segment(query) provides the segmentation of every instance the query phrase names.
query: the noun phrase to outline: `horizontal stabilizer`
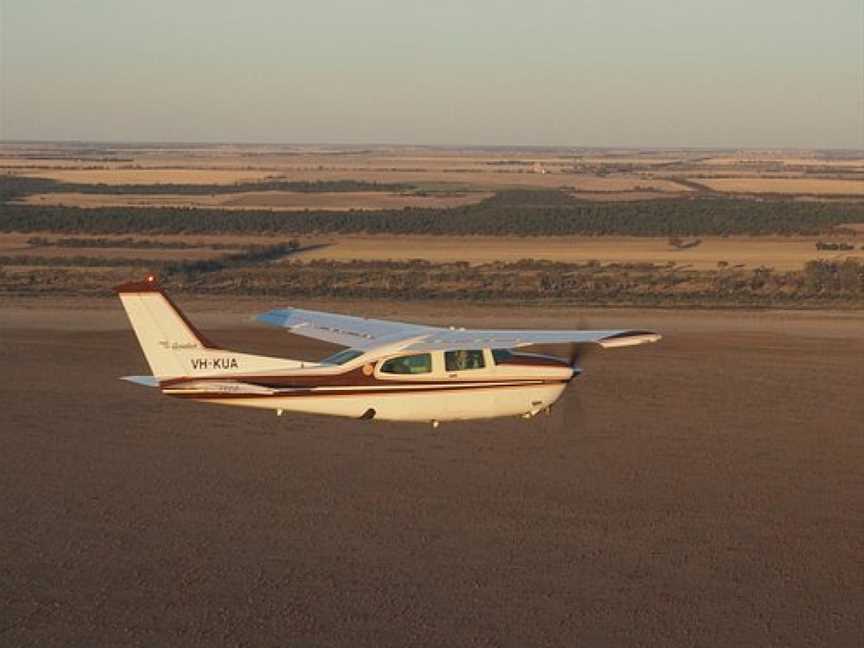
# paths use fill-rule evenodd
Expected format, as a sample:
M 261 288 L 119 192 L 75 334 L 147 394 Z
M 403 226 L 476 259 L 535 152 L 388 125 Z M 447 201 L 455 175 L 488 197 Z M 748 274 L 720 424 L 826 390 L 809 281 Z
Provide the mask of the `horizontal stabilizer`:
M 120 378 L 126 381 L 145 386 L 152 387 L 159 387 L 159 382 L 157 378 L 153 376 L 125 376 Z

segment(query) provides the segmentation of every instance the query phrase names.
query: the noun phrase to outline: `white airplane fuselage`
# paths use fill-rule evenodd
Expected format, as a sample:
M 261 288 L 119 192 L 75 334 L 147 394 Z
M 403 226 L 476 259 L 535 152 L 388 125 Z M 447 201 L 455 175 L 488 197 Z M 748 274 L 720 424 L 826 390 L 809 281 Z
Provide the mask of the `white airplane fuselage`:
M 560 359 L 528 354 L 510 354 L 508 358 L 496 362 L 490 349 L 483 349 L 484 367 L 447 372 L 442 352 L 431 352 L 432 371 L 419 375 L 382 373 L 388 357 L 368 358 L 361 356 L 346 366 L 312 364 L 296 370 L 262 375 L 249 375 L 234 371 L 205 376 L 164 381 L 159 385 L 166 395 L 203 402 L 292 412 L 397 421 L 445 421 L 490 418 L 505 416 L 531 416 L 554 405 L 576 372 Z

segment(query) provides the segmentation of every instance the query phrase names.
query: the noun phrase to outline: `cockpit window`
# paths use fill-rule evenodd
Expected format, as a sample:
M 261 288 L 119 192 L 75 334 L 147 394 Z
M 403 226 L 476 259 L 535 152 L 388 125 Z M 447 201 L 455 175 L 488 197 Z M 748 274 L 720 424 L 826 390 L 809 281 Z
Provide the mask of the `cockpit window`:
M 484 368 L 485 364 L 482 350 L 458 350 L 454 351 L 449 351 L 445 352 L 445 367 L 448 372 L 465 370 L 480 369 Z
M 513 353 L 508 349 L 493 349 L 492 352 L 493 358 L 496 365 L 504 363 L 513 357 Z
M 432 370 L 432 363 L 431 354 L 427 353 L 425 354 L 419 354 L 395 357 L 389 359 L 383 363 L 380 370 L 382 373 L 399 374 L 419 374 L 430 373 Z
M 364 352 L 356 349 L 345 349 L 330 356 L 320 361 L 325 364 L 342 365 L 364 354 Z

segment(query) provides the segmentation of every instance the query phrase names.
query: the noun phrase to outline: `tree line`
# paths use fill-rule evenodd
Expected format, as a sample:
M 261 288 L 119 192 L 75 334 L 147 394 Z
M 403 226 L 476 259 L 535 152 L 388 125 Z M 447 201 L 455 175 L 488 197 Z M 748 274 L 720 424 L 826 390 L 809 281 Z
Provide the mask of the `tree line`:
M 332 193 L 368 191 L 377 192 L 401 192 L 415 190 L 415 185 L 400 183 L 383 183 L 349 179 L 339 180 L 293 181 L 278 179 L 266 179 L 225 184 L 208 183 L 188 184 L 167 183 L 133 184 L 78 183 L 26 176 L 2 175 L 0 179 L 0 202 L 22 198 L 28 195 L 47 193 L 70 193 L 112 195 L 136 194 L 141 195 L 209 195 L 264 191 L 286 191 L 304 193 Z
M 754 200 L 710 197 L 630 202 L 588 202 L 576 200 L 563 191 L 504 191 L 476 204 L 447 208 L 411 208 L 379 210 L 282 212 L 270 210 L 232 210 L 173 207 L 114 207 L 92 208 L 10 204 L 0 205 L 0 232 L 43 232 L 85 234 L 273 234 L 295 236 L 344 233 L 513 236 L 608 235 L 679 237 L 742 235 L 816 235 L 834 232 L 845 223 L 864 223 L 864 205 L 853 203 L 799 202 L 788 200 Z
M 208 259 L 181 261 L 170 261 L 129 257 L 73 255 L 59 256 L 31 255 L 14 255 L 0 256 L 0 265 L 59 267 L 145 267 L 161 270 L 168 274 L 194 275 L 268 263 L 290 255 L 301 249 L 299 240 L 293 239 L 285 242 L 268 245 L 255 245 L 243 246 L 243 250 Z M 133 249 L 148 249 L 135 247 Z
M 287 242 L 270 245 L 254 245 L 246 247 L 244 251 L 236 253 L 224 255 L 218 258 L 188 261 L 169 262 L 164 265 L 165 273 L 170 274 L 179 274 L 194 275 L 273 262 L 298 251 L 301 246 L 299 241 L 293 239 Z
M 459 263 L 428 264 L 408 261 L 348 262 L 318 260 L 313 262 L 294 261 L 281 264 L 265 274 L 249 267 L 232 271 L 229 292 L 250 295 L 418 300 L 423 299 L 465 299 L 483 301 L 517 300 L 605 304 L 628 303 L 650 305 L 690 303 L 761 306 L 777 305 L 804 306 L 832 301 L 859 304 L 864 300 L 864 263 L 854 260 L 835 262 L 818 261 L 808 264 L 803 270 L 779 272 L 766 268 L 719 271 L 695 271 L 669 268 L 661 264 L 622 264 L 566 263 L 525 260 L 513 263 L 493 263 L 471 266 Z M 173 279 L 195 293 L 221 293 L 227 284 L 201 275 L 187 274 Z
M 181 250 L 199 248 L 208 248 L 218 250 L 243 248 L 240 243 L 213 243 L 147 239 L 129 237 L 119 238 L 64 237 L 53 239 L 42 236 L 34 236 L 27 239 L 27 244 L 34 247 L 82 248 L 93 249 L 107 248 L 120 249 L 154 249 Z
M 256 295 L 274 297 L 322 297 L 414 300 L 451 299 L 498 302 L 516 301 L 545 303 L 636 304 L 651 306 L 685 305 L 819 307 L 828 305 L 861 307 L 864 303 L 864 263 L 854 260 L 809 262 L 802 270 L 778 272 L 768 268 L 693 271 L 660 264 L 561 263 L 528 259 L 512 263 L 498 262 L 477 265 L 407 261 L 288 261 L 270 264 L 266 273 L 257 264 L 273 261 L 292 249 L 290 242 L 283 248 L 268 246 L 241 256 L 180 264 L 134 259 L 124 260 L 125 265 L 93 272 L 86 269 L 88 265 L 107 266 L 118 261 L 85 257 L 60 259 L 63 267 L 43 267 L 42 258 L 23 265 L 20 259 L 0 259 L 0 264 L 35 266 L 4 273 L 0 265 L 0 294 L 78 294 L 109 295 L 112 285 L 129 279 L 129 265 L 161 273 L 174 291 L 218 295 Z M 77 263 L 82 269 L 68 269 Z

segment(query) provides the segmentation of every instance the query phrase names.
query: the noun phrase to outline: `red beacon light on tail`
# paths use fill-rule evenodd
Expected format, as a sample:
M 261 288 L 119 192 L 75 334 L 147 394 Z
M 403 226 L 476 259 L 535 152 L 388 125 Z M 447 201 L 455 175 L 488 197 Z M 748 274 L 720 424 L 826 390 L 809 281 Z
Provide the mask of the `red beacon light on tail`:
M 115 292 L 119 294 L 128 293 L 151 292 L 161 292 L 161 288 L 156 274 L 148 274 L 141 279 L 136 281 L 131 281 L 114 287 Z

